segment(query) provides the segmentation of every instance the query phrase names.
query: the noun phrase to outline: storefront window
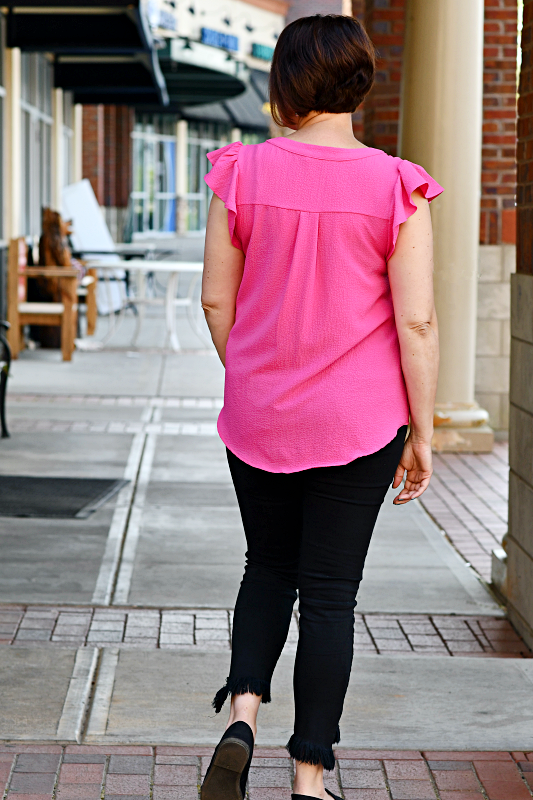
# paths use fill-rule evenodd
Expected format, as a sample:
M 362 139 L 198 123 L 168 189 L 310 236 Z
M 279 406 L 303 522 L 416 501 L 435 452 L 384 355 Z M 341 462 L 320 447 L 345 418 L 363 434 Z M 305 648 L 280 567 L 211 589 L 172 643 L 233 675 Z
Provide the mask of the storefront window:
M 206 227 L 207 213 L 212 193 L 203 178 L 210 167 L 206 154 L 230 142 L 231 136 L 230 124 L 204 121 L 189 121 L 187 125 L 187 158 L 184 164 L 176 164 L 177 144 L 177 118 L 169 115 L 156 115 L 138 114 L 133 134 L 133 190 L 131 196 L 134 233 L 151 232 L 172 233 L 177 231 L 177 216 L 176 171 L 182 169 L 186 177 L 186 190 L 180 212 L 181 230 L 202 232 Z M 259 143 L 266 138 L 262 133 L 243 132 L 242 141 L 247 144 Z
M 51 192 L 51 140 L 52 118 L 51 114 L 52 92 L 52 66 L 47 58 L 40 54 L 23 53 L 21 57 L 21 96 L 22 164 L 22 230 L 24 235 L 38 236 L 41 229 L 41 208 L 50 204 Z
M 176 232 L 176 118 L 169 115 L 152 115 L 144 114 L 138 116 L 132 133 L 133 145 L 133 190 L 131 195 L 133 208 L 133 233 L 152 231 L 164 233 Z
M 205 229 L 209 204 L 212 193 L 203 179 L 210 165 L 206 157 L 207 153 L 228 143 L 230 139 L 231 130 L 229 125 L 217 123 L 203 122 L 190 122 L 188 126 L 188 159 L 187 170 L 188 174 L 187 213 L 187 230 L 192 231 L 200 231 Z

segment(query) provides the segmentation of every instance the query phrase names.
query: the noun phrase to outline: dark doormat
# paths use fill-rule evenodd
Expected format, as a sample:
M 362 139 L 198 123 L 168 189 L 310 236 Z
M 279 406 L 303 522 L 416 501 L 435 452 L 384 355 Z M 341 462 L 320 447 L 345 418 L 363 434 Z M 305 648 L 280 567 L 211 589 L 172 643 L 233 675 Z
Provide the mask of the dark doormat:
M 19 517 L 72 518 L 85 519 L 129 482 L 125 480 L 82 478 L 58 478 L 23 476 L 10 476 L 0 475 L 0 516 Z

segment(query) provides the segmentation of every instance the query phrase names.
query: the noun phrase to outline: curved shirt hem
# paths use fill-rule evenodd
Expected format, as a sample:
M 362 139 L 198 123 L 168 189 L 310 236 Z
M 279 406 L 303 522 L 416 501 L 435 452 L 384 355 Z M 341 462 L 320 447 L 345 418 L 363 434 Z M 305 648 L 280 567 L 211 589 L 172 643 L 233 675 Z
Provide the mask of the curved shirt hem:
M 360 450 L 347 457 L 343 456 L 338 460 L 333 460 L 327 459 L 327 463 L 319 462 L 306 464 L 303 466 L 293 467 L 285 469 L 273 469 L 271 465 L 265 466 L 266 462 L 263 463 L 261 459 L 249 458 L 239 447 L 235 448 L 231 446 L 228 440 L 229 437 L 224 437 L 221 432 L 219 423 L 220 417 L 217 421 L 217 430 L 221 440 L 230 452 L 242 461 L 250 466 L 260 469 L 267 472 L 289 474 L 310 469 L 346 465 L 359 458 L 376 453 L 383 448 L 393 440 L 402 426 L 409 424 L 409 419 L 397 423 L 396 427 L 392 426 L 393 430 L 392 434 L 384 434 L 385 441 L 381 442 L 378 446 L 372 445 L 370 449 L 364 452 Z

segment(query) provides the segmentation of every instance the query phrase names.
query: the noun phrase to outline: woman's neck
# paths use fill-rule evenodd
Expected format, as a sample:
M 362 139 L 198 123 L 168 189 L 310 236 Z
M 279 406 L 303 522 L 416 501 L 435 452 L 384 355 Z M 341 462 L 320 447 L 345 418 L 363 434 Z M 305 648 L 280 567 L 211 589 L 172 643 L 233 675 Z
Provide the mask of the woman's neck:
M 347 148 L 358 148 L 366 147 L 353 136 L 351 113 L 342 113 L 338 114 L 310 112 L 307 116 L 299 119 L 295 133 L 290 135 L 291 139 L 305 143 L 334 147 Z

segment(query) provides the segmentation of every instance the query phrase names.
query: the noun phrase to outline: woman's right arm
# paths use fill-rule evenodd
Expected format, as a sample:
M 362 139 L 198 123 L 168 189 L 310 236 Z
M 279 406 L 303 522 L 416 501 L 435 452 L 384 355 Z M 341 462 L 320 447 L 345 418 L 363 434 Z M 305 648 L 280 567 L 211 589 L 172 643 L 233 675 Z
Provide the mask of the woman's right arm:
M 432 460 L 431 441 L 433 433 L 433 420 L 439 361 L 438 331 L 433 292 L 433 245 L 431 220 L 428 202 L 419 190 L 415 190 L 410 199 L 417 207 L 417 211 L 401 224 L 394 252 L 388 262 L 388 270 L 400 347 L 402 369 L 406 384 L 410 410 L 410 430 L 393 483 L 393 488 L 398 488 L 405 474 L 405 486 L 393 502 L 400 504 L 420 496 L 428 486 L 432 472 Z

